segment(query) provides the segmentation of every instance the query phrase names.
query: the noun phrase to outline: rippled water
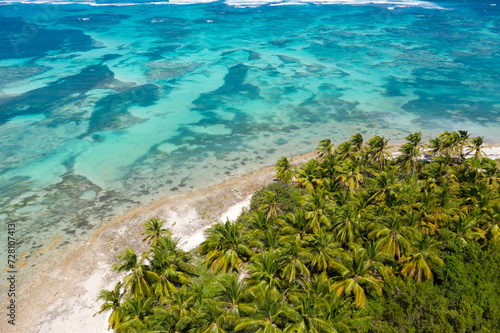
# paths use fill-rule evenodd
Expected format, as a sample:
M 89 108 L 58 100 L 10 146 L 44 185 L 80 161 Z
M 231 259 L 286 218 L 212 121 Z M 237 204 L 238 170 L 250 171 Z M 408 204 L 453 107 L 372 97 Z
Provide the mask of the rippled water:
M 499 8 L 492 1 L 448 2 L 391 1 L 374 5 L 311 5 L 240 7 L 221 2 L 181 5 L 94 6 L 82 4 L 0 4 L 0 90 L 0 221 L 17 223 L 22 253 L 31 257 L 50 240 L 61 235 L 62 244 L 84 239 L 108 218 L 166 196 L 185 193 L 274 163 L 279 157 L 311 151 L 320 139 L 331 138 L 339 143 L 359 131 L 367 137 L 377 134 L 392 138 L 392 142 L 400 142 L 407 133 L 421 130 L 427 138 L 444 130 L 466 129 L 492 143 L 500 143 L 499 35 L 500 25 Z M 258 1 L 239 2 L 240 6 L 255 6 Z

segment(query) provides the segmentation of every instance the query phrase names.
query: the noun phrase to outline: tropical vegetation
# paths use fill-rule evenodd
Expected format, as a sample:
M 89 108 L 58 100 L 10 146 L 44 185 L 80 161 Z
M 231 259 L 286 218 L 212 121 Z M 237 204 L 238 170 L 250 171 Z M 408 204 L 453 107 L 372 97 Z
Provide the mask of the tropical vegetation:
M 205 240 L 198 249 L 188 253 L 180 249 L 178 240 L 163 228 L 164 221 L 153 219 L 145 223 L 144 241 L 150 243 L 150 249 L 140 255 L 129 249 L 119 256 L 115 269 L 126 274 L 112 291 L 103 290 L 98 298 L 103 301 L 100 312 L 109 315 L 109 328 L 117 332 L 291 332 L 500 332 L 500 171 L 497 163 L 484 155 L 482 137 L 472 138 L 467 131 L 444 132 L 424 145 L 421 133 L 410 134 L 403 145 L 392 155 L 386 138 L 375 136 L 365 142 L 361 133 L 335 147 L 331 140 L 320 140 L 318 157 L 299 166 L 293 166 L 290 159 L 283 157 L 276 163 L 277 181 L 256 192 L 249 209 L 235 221 L 221 221 L 208 229 Z

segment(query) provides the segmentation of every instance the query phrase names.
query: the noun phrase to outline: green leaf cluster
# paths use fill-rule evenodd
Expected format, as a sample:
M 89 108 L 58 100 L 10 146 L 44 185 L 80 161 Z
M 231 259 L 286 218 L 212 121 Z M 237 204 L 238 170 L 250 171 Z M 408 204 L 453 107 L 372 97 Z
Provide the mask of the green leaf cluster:
M 266 193 L 270 192 L 275 194 L 275 200 L 278 206 L 283 213 L 294 212 L 300 205 L 298 198 L 303 191 L 300 189 L 295 187 L 289 186 L 281 182 L 274 182 L 270 184 L 255 192 L 252 197 L 250 204 L 250 210 L 254 211 L 258 210 L 262 203 Z
M 496 163 L 482 155 L 482 138 L 472 138 L 466 131 L 444 132 L 425 146 L 420 133 L 409 134 L 395 157 L 391 155 L 387 139 L 375 135 L 365 143 L 360 133 L 336 147 L 331 140 L 322 140 L 318 148 L 320 155 L 297 168 L 285 157 L 277 161 L 276 168 L 278 181 L 255 193 L 249 210 L 235 221 L 219 222 L 207 230 L 205 240 L 193 256 L 179 249 L 178 242 L 163 227 L 163 221 L 154 219 L 145 223 L 144 240 L 151 244 L 150 250 L 139 256 L 129 249 L 119 257 L 120 261 L 114 268 L 127 275 L 113 291 L 103 291 L 100 297 L 104 302 L 100 312 L 111 311 L 110 326 L 117 332 L 435 332 L 498 332 L 500 319 L 499 293 L 500 199 L 500 172 Z

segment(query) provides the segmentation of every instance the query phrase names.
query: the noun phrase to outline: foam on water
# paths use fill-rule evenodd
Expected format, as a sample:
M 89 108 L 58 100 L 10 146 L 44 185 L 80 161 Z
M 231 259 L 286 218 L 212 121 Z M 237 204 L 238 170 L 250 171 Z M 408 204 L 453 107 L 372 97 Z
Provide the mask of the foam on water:
M 227 5 L 238 7 L 256 7 L 266 5 L 271 5 L 275 6 L 280 5 L 322 4 L 329 5 L 370 5 L 374 4 L 378 5 L 402 7 L 416 7 L 444 9 L 432 2 L 415 0 L 224 0 Z M 217 2 L 221 0 L 190 0 L 146 1 L 99 1 L 77 0 L 72 1 L 62 0 L 1 0 L 0 4 L 54 4 L 58 5 L 71 4 L 82 4 L 94 6 L 132 6 L 149 4 L 156 5 L 186 5 L 208 3 Z

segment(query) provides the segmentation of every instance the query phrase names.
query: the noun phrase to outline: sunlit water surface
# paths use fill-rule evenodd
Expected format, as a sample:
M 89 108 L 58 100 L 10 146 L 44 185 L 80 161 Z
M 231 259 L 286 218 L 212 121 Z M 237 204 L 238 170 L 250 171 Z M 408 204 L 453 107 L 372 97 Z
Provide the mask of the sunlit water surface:
M 88 4 L 8 4 L 0 0 L 0 149 L 0 220 L 2 224 L 16 222 L 20 249 L 34 263 L 43 256 L 38 250 L 57 236 L 59 247 L 84 239 L 111 217 L 166 196 L 190 192 L 274 163 L 281 156 L 292 156 L 312 150 L 320 139 L 331 138 L 337 143 L 360 131 L 366 138 L 377 133 L 399 143 L 409 132 L 422 131 L 426 138 L 445 130 L 465 129 L 494 143 L 499 143 L 500 98 L 499 79 L 500 23 L 499 8 L 493 1 L 441 2 L 394 1 L 380 4 L 353 4 L 257 6 L 258 1 L 232 1 L 183 5 L 149 4 L 110 6 L 101 1 Z

